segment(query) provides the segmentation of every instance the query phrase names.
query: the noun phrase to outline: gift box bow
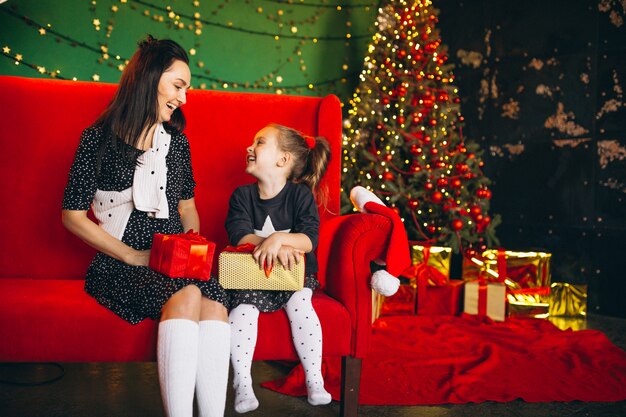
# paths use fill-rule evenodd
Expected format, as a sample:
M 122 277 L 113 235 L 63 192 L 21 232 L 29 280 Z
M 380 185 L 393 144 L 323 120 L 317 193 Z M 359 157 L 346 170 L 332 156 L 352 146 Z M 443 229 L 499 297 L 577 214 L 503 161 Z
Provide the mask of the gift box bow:
M 411 277 L 415 277 L 420 285 L 445 286 L 448 282 L 448 277 L 436 268 L 428 263 L 430 256 L 430 246 L 425 246 L 423 250 L 423 258 L 422 262 L 409 268 L 409 273 Z
M 235 246 L 227 246 L 224 250 L 224 252 L 247 253 L 252 254 L 256 248 L 255 244 L 248 243 Z M 264 271 L 266 278 L 269 278 L 274 265 L 267 265 L 267 262 L 264 262 Z

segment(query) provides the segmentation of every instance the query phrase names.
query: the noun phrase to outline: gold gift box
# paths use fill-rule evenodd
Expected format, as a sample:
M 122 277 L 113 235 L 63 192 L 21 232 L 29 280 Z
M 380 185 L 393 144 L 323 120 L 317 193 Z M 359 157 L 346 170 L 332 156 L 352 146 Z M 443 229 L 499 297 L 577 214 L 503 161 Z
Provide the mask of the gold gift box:
M 283 266 L 278 263 L 274 265 L 270 274 L 266 277 L 264 269 L 260 269 L 251 253 L 233 252 L 223 252 L 219 255 L 218 262 L 219 283 L 226 289 L 249 290 L 297 291 L 303 288 L 304 284 L 305 270 L 305 263 L 303 259 L 290 270 L 286 270 Z
M 551 317 L 585 317 L 587 308 L 587 285 L 582 284 L 578 285 L 574 284 L 556 282 L 551 285 L 550 296 L 550 302 L 549 313 Z
M 550 286 L 550 264 L 551 254 L 543 252 L 532 252 L 508 251 L 504 252 L 506 260 L 507 270 L 507 277 L 504 281 L 508 288 L 513 289 L 527 288 L 546 287 Z M 475 257 L 469 258 L 463 257 L 462 278 L 466 281 L 472 281 L 484 278 L 491 280 L 499 280 L 497 261 L 498 255 L 498 250 L 494 249 L 489 249 L 483 252 L 481 259 Z M 516 276 L 516 272 L 524 272 L 523 276 Z
M 549 314 L 549 290 L 542 293 L 529 293 L 519 292 L 517 293 L 507 292 L 508 310 L 508 316 L 513 317 L 524 317 L 547 318 Z
M 448 280 L 450 277 L 450 264 L 452 249 L 448 247 L 431 246 L 429 255 L 427 265 L 433 267 L 443 274 Z M 424 250 L 427 247 L 419 244 L 411 244 L 411 253 L 412 265 L 416 266 L 423 263 L 425 255 Z

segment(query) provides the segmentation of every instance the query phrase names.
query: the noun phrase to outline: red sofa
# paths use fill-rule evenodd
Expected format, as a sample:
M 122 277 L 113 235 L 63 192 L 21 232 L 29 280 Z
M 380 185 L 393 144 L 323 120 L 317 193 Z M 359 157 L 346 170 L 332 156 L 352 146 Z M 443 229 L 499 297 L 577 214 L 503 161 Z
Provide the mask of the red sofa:
M 2 199 L 0 210 L 0 362 L 23 361 L 155 361 L 156 321 L 146 320 L 134 326 L 124 321 L 96 302 L 83 291 L 83 277 L 94 251 L 62 227 L 61 220 L 61 201 L 70 166 L 82 130 L 94 121 L 113 95 L 116 85 L 108 84 L 0 76 L 0 91 L 4 120 L 0 125 L 0 192 Z M 372 214 L 340 216 L 341 102 L 333 95 L 322 98 L 191 90 L 184 108 L 196 182 L 196 201 L 201 220 L 201 233 L 222 247 L 227 243 L 224 225 L 229 195 L 235 187 L 252 180 L 244 172 L 244 154 L 256 131 L 271 121 L 294 127 L 310 134 L 325 136 L 330 141 L 333 156 L 325 181 L 330 190 L 329 211 L 323 212 L 318 253 L 322 289 L 315 292 L 313 303 L 322 323 L 324 355 L 344 357 L 342 415 L 356 415 L 360 361 L 367 352 L 371 329 L 370 260 L 383 256 L 391 227 L 388 219 Z M 261 315 L 255 360 L 297 360 L 286 316 L 283 311 Z

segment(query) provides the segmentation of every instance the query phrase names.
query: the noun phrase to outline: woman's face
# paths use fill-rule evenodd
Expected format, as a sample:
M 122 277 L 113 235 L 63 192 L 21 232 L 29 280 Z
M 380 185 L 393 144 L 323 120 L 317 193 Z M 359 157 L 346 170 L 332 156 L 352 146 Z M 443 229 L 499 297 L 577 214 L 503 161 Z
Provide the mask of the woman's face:
M 191 74 L 187 64 L 179 60 L 175 60 L 172 64 L 161 76 L 158 86 L 158 103 L 157 116 L 158 122 L 165 122 L 169 121 L 174 111 L 179 107 L 186 103 L 186 93 L 190 86 L 190 80 Z

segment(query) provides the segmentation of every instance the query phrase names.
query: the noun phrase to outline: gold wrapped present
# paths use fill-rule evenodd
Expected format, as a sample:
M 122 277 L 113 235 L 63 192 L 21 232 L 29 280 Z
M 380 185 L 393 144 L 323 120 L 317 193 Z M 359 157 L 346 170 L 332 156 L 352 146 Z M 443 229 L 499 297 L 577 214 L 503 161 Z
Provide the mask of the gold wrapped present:
M 287 270 L 279 263 L 274 265 L 271 271 L 261 270 L 250 252 L 231 252 L 225 251 L 220 254 L 218 259 L 219 279 L 220 284 L 226 289 L 253 290 L 297 291 L 303 288 L 305 273 L 305 264 L 304 259 L 300 260 L 297 265 L 293 266 L 291 270 Z
M 493 249 L 490 249 L 483 252 L 482 256 L 463 259 L 463 265 L 462 278 L 466 281 L 471 281 L 482 279 L 501 281 L 500 276 L 500 272 L 505 271 L 506 275 L 504 282 L 509 289 L 533 288 L 550 286 L 550 264 L 551 254 L 543 252 L 523 252 Z
M 413 243 L 411 246 L 411 251 L 412 265 L 403 275 L 407 276 L 412 279 L 426 278 L 431 285 L 436 285 L 440 286 L 445 285 L 449 281 L 450 273 L 450 262 L 452 250 L 448 247 L 429 246 Z
M 516 290 L 511 290 L 507 292 L 508 310 L 508 316 L 544 318 L 548 318 L 549 308 L 550 287 L 540 287 L 538 288 Z
M 580 285 L 556 282 L 551 285 L 550 294 L 550 302 L 549 313 L 551 317 L 585 317 L 587 305 L 587 285 Z

